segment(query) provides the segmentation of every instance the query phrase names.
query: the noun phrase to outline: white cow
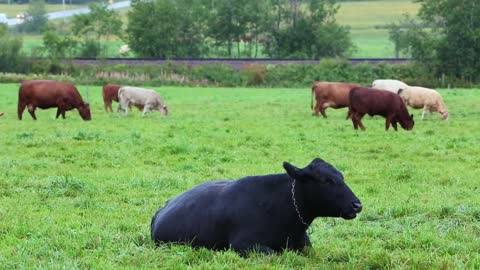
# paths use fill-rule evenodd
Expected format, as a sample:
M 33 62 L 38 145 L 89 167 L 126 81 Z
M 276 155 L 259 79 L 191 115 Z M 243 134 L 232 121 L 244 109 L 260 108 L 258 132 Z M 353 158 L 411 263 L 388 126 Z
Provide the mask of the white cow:
M 441 115 L 441 119 L 446 120 L 448 119 L 448 111 L 439 93 L 432 89 L 422 87 L 410 86 L 400 90 L 398 93 L 405 103 L 411 107 L 417 109 L 423 108 L 422 116 L 422 120 L 423 120 L 427 111 L 431 112 L 437 112 Z
M 168 108 L 164 103 L 160 96 L 156 91 L 148 89 L 140 88 L 136 87 L 124 86 L 119 89 L 118 94 L 119 102 L 119 106 L 118 111 L 123 110 L 127 116 L 128 112 L 128 108 L 132 105 L 138 108 L 143 111 L 142 117 L 149 111 L 157 110 L 165 116 L 169 115 L 168 114 Z
M 128 45 L 122 45 L 119 49 L 119 54 L 123 56 L 127 55 L 130 51 L 130 49 Z
M 384 90 L 386 90 L 394 93 L 397 94 L 399 89 L 402 89 L 408 87 L 408 85 L 403 82 L 397 80 L 387 79 L 382 79 L 380 80 L 376 80 L 372 82 L 372 88 Z

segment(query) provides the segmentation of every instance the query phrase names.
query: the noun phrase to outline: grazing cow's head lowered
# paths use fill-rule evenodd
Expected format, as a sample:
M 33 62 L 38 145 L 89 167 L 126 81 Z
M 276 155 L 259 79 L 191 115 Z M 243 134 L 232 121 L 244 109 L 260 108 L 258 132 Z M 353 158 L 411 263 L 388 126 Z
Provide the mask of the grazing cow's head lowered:
M 91 115 L 89 103 L 84 103 L 80 105 L 79 105 L 78 109 L 79 113 L 83 120 L 91 120 Z
M 168 109 L 166 105 L 161 105 L 159 106 L 160 108 L 159 110 L 164 116 L 168 116 Z
M 304 205 L 308 207 L 311 215 L 327 217 L 341 217 L 345 219 L 351 219 L 355 218 L 357 213 L 361 212 L 362 206 L 360 201 L 346 184 L 341 173 L 331 165 L 321 159 L 317 158 L 312 161 L 309 165 L 302 169 L 296 167 L 287 162 L 283 162 L 283 166 L 291 178 L 296 180 L 303 187 L 302 192 L 304 195 Z
M 407 117 L 409 118 L 401 118 L 400 117 L 399 122 L 402 128 L 408 131 L 408 130 L 412 130 L 414 126 L 413 114 L 411 114 Z

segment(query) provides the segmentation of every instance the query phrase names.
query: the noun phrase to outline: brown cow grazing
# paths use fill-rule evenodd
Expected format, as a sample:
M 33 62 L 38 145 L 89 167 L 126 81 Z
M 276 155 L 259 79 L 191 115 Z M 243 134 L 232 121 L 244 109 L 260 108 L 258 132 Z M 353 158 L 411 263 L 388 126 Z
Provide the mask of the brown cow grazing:
M 19 120 L 22 120 L 22 115 L 26 106 L 33 119 L 36 120 L 35 111 L 36 108 L 45 109 L 57 107 L 56 119 L 61 115 L 65 120 L 65 112 L 76 108 L 83 120 L 91 120 L 90 108 L 88 103 L 85 103 L 74 85 L 70 83 L 42 80 L 31 80 L 27 81 L 23 81 L 19 89 L 18 112 L 18 116 Z
M 400 123 L 401 127 L 406 130 L 412 130 L 414 125 L 413 115 L 409 115 L 406 107 L 400 96 L 391 92 L 384 90 L 375 90 L 371 88 L 357 87 L 352 89 L 349 96 L 350 104 L 349 109 L 352 119 L 354 129 L 357 130 L 359 125 L 362 130 L 366 130 L 361 121 L 361 120 L 365 114 L 369 114 L 371 116 L 380 115 L 386 118 L 385 128 L 388 130 L 391 123 L 396 132 L 397 130 L 397 122 Z
M 359 85 L 352 84 L 348 83 L 330 82 L 314 82 L 312 86 L 311 109 L 314 111 L 313 115 L 319 116 L 319 111 L 325 119 L 327 117 L 325 112 L 326 108 L 331 107 L 336 109 L 340 108 L 349 107 L 349 94 L 352 88 L 359 87 Z M 313 108 L 313 101 L 314 97 L 316 100 L 316 104 Z M 350 116 L 350 114 L 347 114 L 347 120 Z
M 112 107 L 112 101 L 114 101 L 119 102 L 118 95 L 118 90 L 123 86 L 119 85 L 111 84 L 107 84 L 103 86 L 103 93 L 102 91 L 104 104 L 105 111 L 109 112 L 107 111 L 113 112 Z

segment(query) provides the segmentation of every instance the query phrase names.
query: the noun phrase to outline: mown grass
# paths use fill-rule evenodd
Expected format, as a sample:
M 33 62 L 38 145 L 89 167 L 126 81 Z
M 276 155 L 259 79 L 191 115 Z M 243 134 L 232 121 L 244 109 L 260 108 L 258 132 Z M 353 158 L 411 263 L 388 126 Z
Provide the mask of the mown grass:
M 309 109 L 310 89 L 244 89 L 163 87 L 158 89 L 169 107 L 171 113 L 166 119 L 157 113 L 142 118 L 138 110 L 126 117 L 103 112 L 100 86 L 89 86 L 93 121 L 83 122 L 76 111 L 67 112 L 67 120 L 54 120 L 55 110 L 37 110 L 38 121 L 33 121 L 25 111 L 23 122 L 16 119 L 18 84 L 0 84 L 0 110 L 6 113 L 0 120 L 0 268 L 75 268 L 114 269 L 124 268 L 203 269 L 435 269 L 480 269 L 480 263 L 480 175 L 480 106 L 480 90 L 457 89 L 440 91 L 450 111 L 450 121 L 440 121 L 437 116 L 422 122 L 418 121 L 413 131 L 384 132 L 384 119 L 365 117 L 366 132 L 354 132 L 350 121 L 344 120 L 346 110 L 327 110 L 328 119 L 313 118 Z M 304 254 L 286 253 L 269 256 L 255 254 L 246 260 L 231 252 L 217 252 L 174 245 L 155 248 L 149 238 L 150 220 L 155 211 L 170 198 L 208 179 L 236 179 L 243 176 L 282 172 L 281 161 L 289 161 L 299 166 L 308 164 L 315 157 L 322 157 L 344 173 L 346 181 L 363 203 L 364 210 L 357 219 L 350 221 L 330 218 L 316 219 L 311 235 L 314 249 Z M 86 86 L 79 86 L 80 91 L 85 95 Z M 421 111 L 415 111 L 415 119 L 419 118 Z

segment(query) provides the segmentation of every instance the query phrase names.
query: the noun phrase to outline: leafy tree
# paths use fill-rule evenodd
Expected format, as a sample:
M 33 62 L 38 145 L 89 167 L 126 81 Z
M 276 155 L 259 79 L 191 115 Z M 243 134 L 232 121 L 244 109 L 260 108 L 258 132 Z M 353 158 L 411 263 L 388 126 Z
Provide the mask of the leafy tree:
M 102 50 L 101 42 L 112 36 L 122 37 L 122 22 L 117 13 L 113 10 L 109 10 L 106 3 L 91 3 L 89 6 L 90 12 L 85 14 L 80 14 L 73 17 L 72 24 L 73 22 L 72 30 L 74 35 L 81 37 L 81 56 L 88 57 L 95 57 L 101 54 Z
M 416 0 L 422 5 L 418 14 L 418 19 L 404 19 L 408 23 L 399 24 L 403 29 L 399 36 L 407 42 L 401 49 L 411 54 L 414 59 L 431 69 L 437 75 L 444 74 L 473 81 L 480 80 L 480 40 L 480 3 L 476 0 Z M 392 30 L 390 34 L 392 40 Z
M 248 0 L 223 0 L 221 1 L 216 1 L 214 10 L 209 23 L 210 36 L 214 38 L 217 44 L 217 45 L 226 44 L 227 48 L 227 54 L 230 58 L 232 55 L 232 50 L 234 41 L 239 41 L 241 36 L 246 35 L 248 16 L 246 12 L 248 11 L 245 7 Z M 237 52 L 239 55 L 239 48 L 237 48 Z
M 69 36 L 60 36 L 52 31 L 46 31 L 43 36 L 43 40 L 44 48 L 50 58 L 57 59 L 76 56 L 75 55 L 77 45 L 77 41 L 73 37 Z
M 48 19 L 46 15 L 45 0 L 31 0 L 27 11 L 27 15 L 23 23 L 19 27 L 21 31 L 29 33 L 39 33 L 46 28 L 48 23 Z
M 267 36 L 266 51 L 267 54 L 274 57 L 309 57 L 314 58 L 344 56 L 348 49 L 353 46 L 349 34 L 349 29 L 338 25 L 335 20 L 335 15 L 338 11 L 339 7 L 334 0 L 311 0 L 307 1 L 293 0 L 273 0 L 274 9 L 274 26 Z
M 198 57 L 205 53 L 207 48 L 204 45 L 205 31 L 204 14 L 207 8 L 201 1 L 187 0 L 165 0 L 147 1 L 133 0 L 132 7 L 128 14 L 129 23 L 127 29 L 127 38 L 130 48 L 141 56 L 154 57 Z
M 3 24 L 0 24 L 0 72 L 11 72 L 16 70 L 22 60 L 22 56 L 20 52 L 22 45 L 22 39 L 18 38 L 11 37 L 7 29 L 7 26 Z
M 266 33 L 271 26 L 273 21 L 273 18 L 271 14 L 272 6 L 271 2 L 269 1 L 247 0 L 244 7 L 245 17 L 246 31 L 244 41 L 250 45 L 251 48 L 253 42 L 254 47 L 254 51 L 253 56 L 256 58 L 258 54 L 259 44 L 259 40 L 264 33 Z M 249 52 L 249 56 L 252 56 L 251 52 Z

